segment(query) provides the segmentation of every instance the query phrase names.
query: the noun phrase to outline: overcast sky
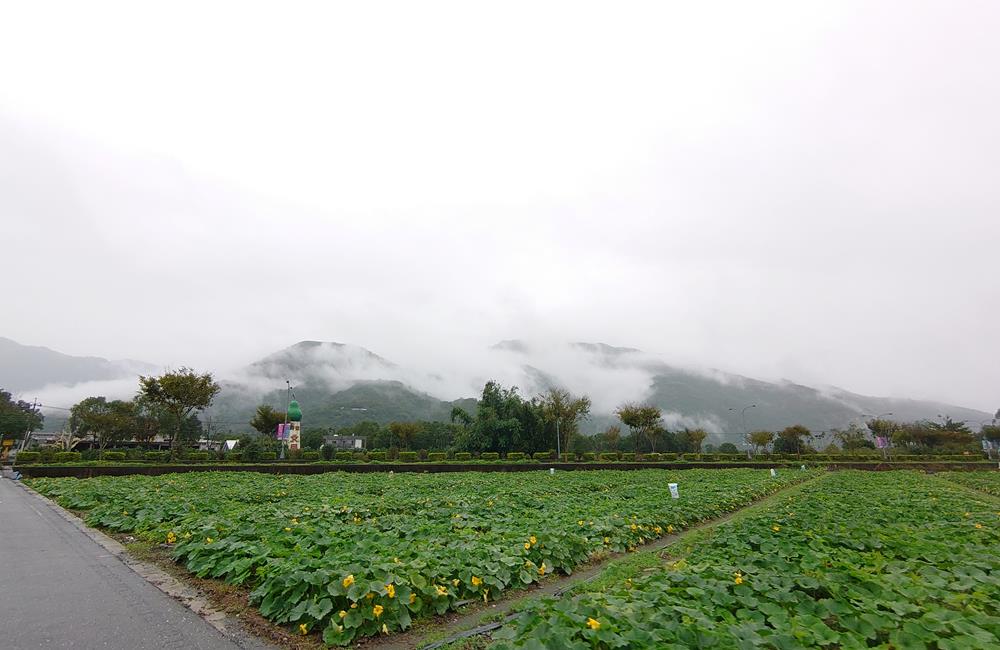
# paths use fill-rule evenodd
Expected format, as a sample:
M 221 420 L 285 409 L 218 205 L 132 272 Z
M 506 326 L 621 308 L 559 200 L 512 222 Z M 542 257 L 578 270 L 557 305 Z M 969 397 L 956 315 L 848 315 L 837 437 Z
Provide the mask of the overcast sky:
M 836 385 L 867 394 L 935 398 L 993 411 L 1000 403 L 1000 5 L 994 2 L 794 2 L 783 3 L 449 3 L 183 3 L 16 2 L 0 8 L 0 268 L 6 287 L 0 335 L 66 352 L 226 370 L 302 339 L 352 341 L 397 362 L 427 367 L 508 338 L 597 341 L 642 348 L 672 360 L 767 378 Z

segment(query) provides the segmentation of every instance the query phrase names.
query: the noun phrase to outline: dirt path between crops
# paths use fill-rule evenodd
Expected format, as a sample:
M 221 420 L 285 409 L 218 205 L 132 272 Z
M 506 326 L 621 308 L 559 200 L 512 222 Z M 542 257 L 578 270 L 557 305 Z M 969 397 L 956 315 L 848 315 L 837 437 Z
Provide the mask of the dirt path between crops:
M 476 636 L 499 628 L 514 608 L 528 600 L 543 596 L 560 596 L 575 587 L 596 577 L 614 561 L 634 555 L 634 553 L 615 553 L 580 567 L 570 575 L 555 575 L 532 588 L 507 593 L 504 599 L 488 605 L 470 603 L 466 611 L 445 614 L 409 631 L 382 638 L 375 637 L 361 641 L 358 646 L 372 650 L 412 650 L 418 648 L 430 650 L 459 639 Z M 717 518 L 705 521 L 677 534 L 670 534 L 637 548 L 636 552 L 654 552 L 671 545 L 699 531 L 719 525 L 745 513 L 768 505 L 773 501 L 807 485 L 823 479 L 827 474 L 820 475 L 783 488 L 744 507 Z

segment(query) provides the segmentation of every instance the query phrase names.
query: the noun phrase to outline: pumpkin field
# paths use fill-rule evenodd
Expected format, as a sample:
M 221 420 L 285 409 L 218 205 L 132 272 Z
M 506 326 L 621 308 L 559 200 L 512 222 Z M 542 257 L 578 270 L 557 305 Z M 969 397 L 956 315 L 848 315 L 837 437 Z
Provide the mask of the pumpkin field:
M 953 473 L 944 478 L 909 472 L 826 472 L 815 470 L 723 469 L 504 473 L 271 475 L 239 472 L 29 480 L 30 487 L 81 514 L 88 525 L 162 545 L 193 575 L 248 587 L 252 604 L 265 618 L 300 635 L 315 635 L 329 645 L 345 645 L 367 637 L 385 638 L 468 603 L 491 602 L 557 574 L 569 574 L 588 561 L 640 549 L 644 544 L 740 510 L 766 496 L 786 491 L 724 523 L 693 531 L 658 552 L 655 564 L 636 574 L 582 583 L 562 597 L 530 601 L 512 621 L 492 635 L 500 648 L 865 647 L 1000 648 L 1000 510 L 998 473 Z M 672 498 L 667 484 L 678 483 L 679 498 Z

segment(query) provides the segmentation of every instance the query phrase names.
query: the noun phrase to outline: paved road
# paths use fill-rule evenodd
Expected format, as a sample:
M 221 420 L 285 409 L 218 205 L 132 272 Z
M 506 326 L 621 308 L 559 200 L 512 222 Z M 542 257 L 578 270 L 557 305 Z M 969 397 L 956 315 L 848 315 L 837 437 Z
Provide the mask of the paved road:
M 0 648 L 11 650 L 34 648 L 127 649 L 233 649 L 255 645 L 227 638 L 198 616 L 154 587 L 57 513 L 54 508 L 6 478 L 0 478 Z

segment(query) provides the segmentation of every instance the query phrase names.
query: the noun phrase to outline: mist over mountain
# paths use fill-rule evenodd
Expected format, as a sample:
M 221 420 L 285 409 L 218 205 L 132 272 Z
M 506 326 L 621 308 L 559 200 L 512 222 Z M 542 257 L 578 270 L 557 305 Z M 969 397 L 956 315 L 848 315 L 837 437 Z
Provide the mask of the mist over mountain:
M 246 431 L 256 405 L 266 403 L 283 410 L 288 398 L 286 379 L 303 410 L 305 426 L 345 426 L 369 419 L 382 423 L 400 420 L 447 420 L 455 405 L 472 412 L 485 380 L 494 379 L 505 385 L 516 385 L 524 396 L 534 396 L 554 386 L 589 396 L 593 403 L 592 415 L 581 429 L 590 434 L 617 422 L 612 410 L 624 402 L 650 403 L 662 408 L 667 427 L 701 427 L 716 433 L 733 433 L 760 428 L 776 430 L 798 422 L 816 431 L 845 427 L 868 416 L 889 413 L 897 420 L 935 419 L 940 414 L 975 424 L 992 416 L 987 412 L 934 401 L 864 396 L 837 387 L 812 387 L 789 381 L 770 382 L 715 370 L 675 365 L 639 349 L 592 342 L 545 344 L 516 339 L 503 341 L 466 360 L 464 367 L 406 368 L 361 346 L 336 342 L 302 341 L 252 362 L 236 372 L 216 375 L 222 386 L 221 394 L 203 417 L 221 430 Z M 36 390 L 43 404 L 68 406 L 85 396 L 129 397 L 137 390 L 136 374 L 158 370 L 152 364 L 65 355 L 45 348 L 22 345 L 0 338 L 0 386 L 13 391 Z
M 156 365 L 134 360 L 111 360 L 94 356 L 74 356 L 61 353 L 42 346 L 23 345 L 8 338 L 0 337 L 0 387 L 15 393 L 67 387 L 88 382 L 100 382 L 134 378 L 138 374 L 156 371 Z

